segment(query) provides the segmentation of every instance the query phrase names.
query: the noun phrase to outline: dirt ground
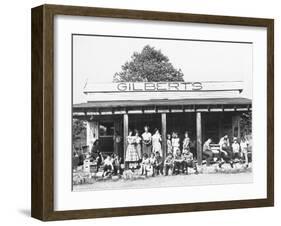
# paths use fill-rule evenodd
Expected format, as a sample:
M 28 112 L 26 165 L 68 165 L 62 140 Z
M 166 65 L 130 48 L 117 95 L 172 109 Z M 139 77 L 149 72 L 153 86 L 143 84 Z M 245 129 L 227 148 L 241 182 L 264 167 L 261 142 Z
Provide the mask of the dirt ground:
M 97 181 L 92 184 L 88 184 L 76 185 L 73 186 L 73 191 L 83 191 L 98 190 L 121 189 L 133 189 L 148 188 L 161 187 L 184 186 L 193 186 L 208 185 L 231 184 L 238 184 L 253 183 L 253 175 L 250 170 L 245 172 L 233 173 L 224 173 L 222 172 L 202 174 L 179 175 L 167 176 L 160 176 L 145 178 L 146 179 L 128 180 L 120 179 L 116 181 L 111 180 L 105 181 Z

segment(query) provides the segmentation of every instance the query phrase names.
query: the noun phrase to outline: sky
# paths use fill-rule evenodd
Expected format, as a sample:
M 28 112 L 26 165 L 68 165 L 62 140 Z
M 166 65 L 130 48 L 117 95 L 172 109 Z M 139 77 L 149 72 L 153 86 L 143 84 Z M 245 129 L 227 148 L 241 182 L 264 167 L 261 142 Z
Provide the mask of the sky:
M 252 99 L 252 44 L 248 43 L 212 42 L 202 41 L 178 40 L 147 39 L 136 38 L 89 36 L 73 35 L 73 104 L 86 102 L 85 94 L 83 93 L 83 89 L 86 83 L 105 83 L 112 82 L 114 74 L 121 71 L 121 66 L 130 59 L 134 51 L 140 52 L 145 45 L 149 45 L 159 50 L 170 59 L 170 61 L 176 69 L 181 69 L 184 75 L 184 81 L 244 81 L 245 87 L 243 91 L 243 95 L 248 98 Z

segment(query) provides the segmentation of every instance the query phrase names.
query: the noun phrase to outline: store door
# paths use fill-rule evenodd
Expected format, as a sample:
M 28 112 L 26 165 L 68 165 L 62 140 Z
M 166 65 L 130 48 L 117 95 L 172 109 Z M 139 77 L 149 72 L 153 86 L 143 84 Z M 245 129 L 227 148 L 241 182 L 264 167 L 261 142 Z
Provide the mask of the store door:
M 99 135 L 100 145 L 100 149 L 102 153 L 111 155 L 114 151 L 114 121 L 112 120 L 108 121 L 100 121 L 99 126 Z
M 124 157 L 124 149 L 123 141 L 124 143 L 123 132 L 123 126 L 122 119 L 120 118 L 118 118 L 114 120 L 114 153 L 117 154 L 122 160 Z

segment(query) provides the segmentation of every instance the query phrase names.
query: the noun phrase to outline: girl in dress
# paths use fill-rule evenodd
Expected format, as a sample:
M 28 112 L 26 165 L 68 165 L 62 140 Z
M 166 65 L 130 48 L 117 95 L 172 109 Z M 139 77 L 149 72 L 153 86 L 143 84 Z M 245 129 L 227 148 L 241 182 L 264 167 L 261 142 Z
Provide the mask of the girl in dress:
M 142 152 L 143 152 L 142 154 L 146 153 L 149 157 L 150 156 L 152 148 L 151 145 L 152 140 L 152 136 L 150 132 L 147 130 L 149 129 L 148 126 L 145 126 L 144 129 L 145 130 L 143 134 L 142 135 Z
M 178 134 L 175 132 L 173 132 L 171 142 L 172 140 L 172 144 L 173 156 L 175 156 L 178 149 L 179 149 L 180 145 L 180 139 L 178 138 Z
M 135 130 L 135 142 L 136 148 L 139 158 L 140 161 L 142 158 L 141 143 L 142 138 L 139 136 L 139 134 L 138 130 Z
M 153 147 L 152 151 L 155 155 L 157 151 L 158 152 L 159 152 L 162 157 L 162 154 L 161 143 L 162 139 L 158 129 L 156 127 L 154 135 L 152 137 L 152 147 Z
M 188 133 L 189 132 L 185 132 L 185 137 L 183 141 L 183 152 L 188 151 L 186 150 L 190 151 L 190 139 Z
M 138 163 L 139 159 L 139 158 L 135 145 L 135 138 L 136 137 L 132 136 L 132 131 L 129 131 L 129 135 L 127 137 L 127 143 L 128 143 L 126 152 L 125 161 L 129 169 L 133 169 L 137 168 Z
M 172 150 L 172 148 L 171 135 L 169 134 L 167 134 L 167 154 L 170 153 L 174 152 Z

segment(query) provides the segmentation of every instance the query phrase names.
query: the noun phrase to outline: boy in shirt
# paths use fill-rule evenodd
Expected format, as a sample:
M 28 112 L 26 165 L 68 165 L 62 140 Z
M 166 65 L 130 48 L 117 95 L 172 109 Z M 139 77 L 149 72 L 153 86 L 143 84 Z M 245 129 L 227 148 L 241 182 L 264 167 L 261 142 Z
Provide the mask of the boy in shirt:
M 179 174 L 182 173 L 183 169 L 183 157 L 181 153 L 180 149 L 177 149 L 174 157 L 174 172 L 175 174 Z
M 220 145 L 220 158 L 219 167 L 221 168 L 224 163 L 229 163 L 232 169 L 233 167 L 233 165 L 232 152 L 227 139 L 226 139 L 222 140 L 222 141 Z
M 113 172 L 114 175 L 118 175 L 122 174 L 121 163 L 121 158 L 117 155 L 119 154 L 113 154 L 112 158 Z
M 113 171 L 113 166 L 112 159 L 110 155 L 108 155 L 104 161 L 103 176 L 104 177 L 108 177 L 112 175 Z
M 188 167 L 192 168 L 194 169 L 196 174 L 198 174 L 197 166 L 196 165 L 194 161 L 193 155 L 190 151 L 189 149 L 184 149 L 183 152 L 183 172 L 187 174 L 188 174 Z
M 156 152 L 156 157 L 155 157 L 156 159 L 154 168 L 155 170 L 155 174 L 158 175 L 162 175 L 163 167 L 163 160 L 159 152 Z
M 164 162 L 164 174 L 165 176 L 169 175 L 169 171 L 173 172 L 174 164 L 173 156 L 172 153 L 168 153 L 166 158 Z
M 207 166 L 211 166 L 210 165 L 213 159 L 213 153 L 211 149 L 210 145 L 212 141 L 210 138 L 204 143 L 203 148 L 203 154 L 206 158 Z

